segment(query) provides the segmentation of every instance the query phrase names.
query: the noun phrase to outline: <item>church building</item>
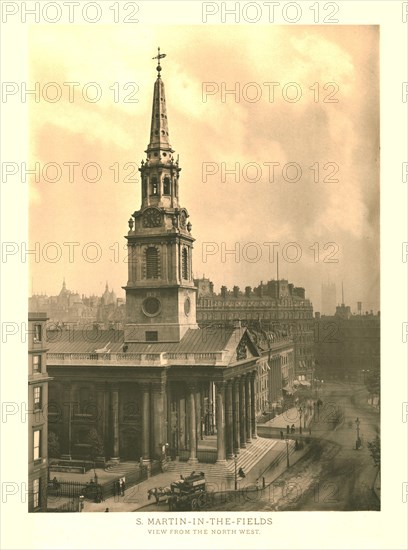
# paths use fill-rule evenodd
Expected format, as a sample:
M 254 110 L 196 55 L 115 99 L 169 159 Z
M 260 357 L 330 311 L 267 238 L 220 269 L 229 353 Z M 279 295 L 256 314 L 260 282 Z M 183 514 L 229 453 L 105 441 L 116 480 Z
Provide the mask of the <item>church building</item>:
M 98 454 L 110 461 L 142 460 L 147 466 L 160 457 L 164 446 L 182 460 L 224 463 L 256 439 L 255 394 L 257 372 L 261 354 L 247 330 L 237 323 L 229 328 L 198 328 L 196 317 L 196 289 L 193 279 L 193 249 L 194 239 L 188 210 L 180 204 L 181 183 L 179 162 L 170 143 L 164 83 L 161 77 L 160 51 L 154 88 L 150 137 L 145 159 L 141 164 L 141 206 L 130 216 L 126 238 L 128 247 L 128 270 L 126 286 L 126 321 L 124 330 L 56 330 L 48 334 L 48 371 L 52 379 L 49 390 L 49 431 L 54 433 L 60 444 L 61 457 L 67 459 L 89 456 L 90 439 L 100 441 Z M 213 442 L 213 447 L 204 444 L 206 440 Z

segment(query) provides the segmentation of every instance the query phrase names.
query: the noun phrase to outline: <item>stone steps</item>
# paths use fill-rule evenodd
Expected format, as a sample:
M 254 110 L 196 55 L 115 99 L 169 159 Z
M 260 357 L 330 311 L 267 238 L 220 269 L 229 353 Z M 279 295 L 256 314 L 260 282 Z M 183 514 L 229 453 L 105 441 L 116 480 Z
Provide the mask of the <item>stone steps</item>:
M 232 487 L 234 483 L 235 473 L 235 464 L 233 459 L 229 459 L 223 463 L 210 464 L 199 462 L 193 465 L 186 462 L 174 461 L 170 462 L 167 471 L 175 474 L 175 479 L 179 479 L 180 475 L 187 477 L 193 470 L 197 472 L 202 471 L 204 472 L 206 479 L 212 490 L 225 490 Z M 270 452 L 270 463 L 275 463 L 280 462 L 286 458 L 286 442 L 284 441 L 258 437 L 248 444 L 245 449 L 240 449 L 237 462 L 237 469 L 242 468 L 247 478 L 251 471 L 266 454 Z M 290 455 L 294 450 L 295 443 L 291 440 L 289 443 L 289 449 Z
M 237 469 L 242 468 L 245 474 L 248 474 L 251 470 L 267 453 L 276 451 L 276 457 L 280 452 L 280 446 L 278 441 L 276 440 L 258 437 L 257 439 L 253 439 L 251 443 L 249 443 L 245 449 L 240 449 L 240 452 L 237 456 Z M 230 460 L 226 463 L 228 469 L 234 476 L 235 472 L 235 467 L 234 460 Z M 271 456 L 271 463 L 275 457 Z M 285 453 L 286 451 L 286 443 L 285 445 Z
M 174 471 L 175 480 L 180 478 L 180 474 L 187 478 L 193 471 L 200 472 L 204 472 L 207 483 L 210 490 L 226 490 L 233 482 L 233 475 L 227 470 L 226 463 L 222 464 L 209 464 L 200 462 L 193 465 L 187 462 L 173 461 L 169 463 L 169 466 L 166 472 L 173 473 Z
M 133 472 L 137 470 L 139 470 L 140 464 L 139 466 L 139 462 L 133 461 L 135 462 L 130 462 L 126 461 L 128 462 L 118 463 L 112 463 L 107 465 L 104 469 L 107 472 L 120 474 L 124 474 L 128 472 Z

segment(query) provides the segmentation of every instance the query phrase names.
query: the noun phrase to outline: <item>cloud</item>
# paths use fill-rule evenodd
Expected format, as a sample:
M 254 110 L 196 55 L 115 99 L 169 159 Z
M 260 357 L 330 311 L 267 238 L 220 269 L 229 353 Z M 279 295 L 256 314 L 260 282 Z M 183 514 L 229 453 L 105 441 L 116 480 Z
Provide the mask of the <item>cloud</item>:
M 297 241 L 306 247 L 335 240 L 345 252 L 343 262 L 335 267 L 338 279 L 352 277 L 346 259 L 357 267 L 362 279 L 355 291 L 364 301 L 365 288 L 370 288 L 370 300 L 379 299 L 377 278 L 379 229 L 378 132 L 378 31 L 373 27 L 236 27 L 171 27 L 163 35 L 163 27 L 138 27 L 137 33 L 125 26 L 83 27 L 34 28 L 30 33 L 31 53 L 30 69 L 32 81 L 80 82 L 79 93 L 87 83 L 97 82 L 104 94 L 98 103 L 87 102 L 80 94 L 76 101 L 30 103 L 32 157 L 44 163 L 56 160 L 97 161 L 104 167 L 102 180 L 93 186 L 80 179 L 69 186 L 38 185 L 31 190 L 31 236 L 64 241 L 68 228 L 83 243 L 96 238 L 108 251 L 113 242 L 121 242 L 129 214 L 140 206 L 139 183 L 114 182 L 111 166 L 141 161 L 148 142 L 155 68 L 154 56 L 158 42 L 168 55 L 163 64 L 171 144 L 179 155 L 182 169 L 180 183 L 181 200 L 190 212 L 196 244 L 194 270 L 211 276 L 217 286 L 255 284 L 257 278 L 275 275 L 270 264 L 221 265 L 216 258 L 204 265 L 199 252 L 204 241 L 232 242 Z M 93 291 L 94 280 L 106 279 L 102 272 L 110 271 L 116 291 L 126 281 L 126 264 L 110 262 L 109 252 L 99 265 L 85 265 L 79 270 L 67 265 L 85 293 Z M 328 266 L 312 266 L 306 253 L 300 264 L 288 266 L 288 273 L 315 295 Z M 281 94 L 286 84 L 296 82 L 302 93 L 298 102 L 291 102 Z M 298 163 L 303 175 L 297 183 L 285 179 L 287 163 Z M 203 181 L 203 162 L 217 163 L 217 173 Z M 130 82 L 137 84 L 136 103 L 123 102 Z M 252 82 L 251 94 L 261 89 L 259 101 L 248 101 L 242 91 Z M 245 168 L 256 163 L 261 168 L 261 178 L 255 182 Z M 203 101 L 203 83 L 214 83 L 217 92 Z M 39 279 L 49 277 L 49 266 L 37 265 L 32 267 Z M 229 175 L 223 178 L 223 169 L 232 170 L 238 162 L 239 178 Z M 329 180 L 332 164 L 338 165 L 337 183 Z M 277 163 L 274 182 L 270 181 L 269 162 Z M 370 246 L 362 250 L 362 237 L 370 236 Z M 231 94 L 221 93 L 237 86 L 238 100 Z M 337 103 L 326 102 L 331 91 Z M 271 99 L 271 82 L 278 82 Z M 114 102 L 115 89 L 120 95 L 120 102 Z M 50 212 L 44 220 L 44 204 Z M 64 222 L 55 224 L 55 215 Z M 334 81 L 338 88 L 326 84 Z M 293 86 L 285 91 L 295 93 Z

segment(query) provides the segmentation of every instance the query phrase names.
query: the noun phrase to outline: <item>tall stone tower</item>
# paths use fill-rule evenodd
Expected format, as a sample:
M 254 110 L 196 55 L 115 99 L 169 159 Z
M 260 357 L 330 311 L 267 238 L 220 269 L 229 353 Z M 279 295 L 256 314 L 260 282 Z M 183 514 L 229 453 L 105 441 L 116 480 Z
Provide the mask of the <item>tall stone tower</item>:
M 126 313 L 125 342 L 179 342 L 189 328 L 197 329 L 196 316 L 196 289 L 194 285 L 192 273 L 192 254 L 194 238 L 192 237 L 188 211 L 179 205 L 179 178 L 181 169 L 169 141 L 169 130 L 164 85 L 161 75 L 160 59 L 165 56 L 158 51 L 157 77 L 154 86 L 150 141 L 146 151 L 146 160 L 140 163 L 142 203 L 140 209 L 134 212 L 129 220 L 129 231 L 126 237 L 128 244 L 128 282 L 124 288 L 126 292 Z

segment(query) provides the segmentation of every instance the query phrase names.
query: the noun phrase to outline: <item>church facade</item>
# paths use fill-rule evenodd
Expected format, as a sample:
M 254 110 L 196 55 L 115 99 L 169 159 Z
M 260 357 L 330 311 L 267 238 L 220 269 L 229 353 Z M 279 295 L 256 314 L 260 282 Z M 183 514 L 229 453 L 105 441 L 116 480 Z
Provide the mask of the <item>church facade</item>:
M 141 179 L 141 207 L 131 215 L 128 222 L 129 230 L 126 236 L 128 248 L 128 270 L 126 286 L 126 323 L 123 331 L 107 330 L 64 330 L 56 328 L 49 336 L 48 370 L 52 380 L 49 391 L 49 429 L 59 441 L 62 458 L 86 458 L 92 452 L 111 460 L 142 460 L 147 465 L 161 456 L 164 446 L 175 456 L 183 457 L 193 463 L 198 460 L 225 462 L 256 439 L 256 380 L 261 353 L 247 330 L 238 323 L 228 328 L 199 328 L 196 319 L 196 290 L 192 273 L 192 257 L 194 240 L 188 210 L 180 205 L 180 167 L 170 143 L 166 101 L 159 56 L 154 91 L 149 145 L 140 167 Z M 206 439 L 215 443 L 213 450 L 206 453 L 199 451 Z

